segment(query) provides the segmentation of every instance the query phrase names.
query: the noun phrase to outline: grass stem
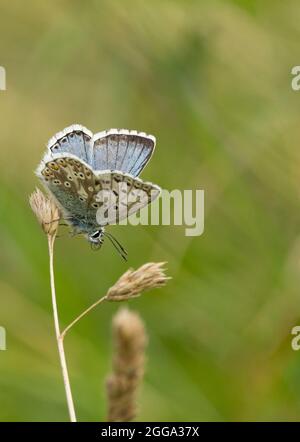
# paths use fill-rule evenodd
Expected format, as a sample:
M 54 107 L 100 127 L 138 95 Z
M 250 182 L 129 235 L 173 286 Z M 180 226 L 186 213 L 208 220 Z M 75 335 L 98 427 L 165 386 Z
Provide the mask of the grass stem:
M 57 343 L 60 361 L 61 367 L 65 390 L 68 409 L 71 422 L 77 422 L 76 417 L 74 405 L 72 395 L 68 372 L 65 354 L 64 347 L 63 339 L 60 333 L 60 329 L 59 322 L 56 295 L 54 273 L 54 249 L 55 235 L 48 235 L 49 260 L 50 264 L 50 275 L 51 291 L 53 311 L 54 323 Z
M 61 340 L 63 340 L 66 334 L 70 329 L 72 327 L 81 319 L 93 309 L 101 303 L 105 301 L 107 298 L 107 296 L 103 296 L 103 297 L 96 301 L 95 303 L 90 306 L 85 310 L 70 323 L 63 331 L 60 336 Z

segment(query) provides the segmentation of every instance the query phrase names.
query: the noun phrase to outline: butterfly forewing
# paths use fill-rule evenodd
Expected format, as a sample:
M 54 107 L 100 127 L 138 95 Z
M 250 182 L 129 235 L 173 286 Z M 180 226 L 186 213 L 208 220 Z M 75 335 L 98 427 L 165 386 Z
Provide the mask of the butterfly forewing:
M 78 159 L 68 156 L 54 156 L 50 161 L 46 161 L 44 166 L 38 172 L 44 183 L 54 196 L 60 205 L 67 220 L 68 218 L 84 220 L 90 225 L 98 225 L 103 226 L 109 224 L 114 224 L 118 222 L 143 208 L 157 197 L 160 193 L 160 188 L 152 183 L 146 183 L 137 178 L 119 171 L 110 171 L 94 172 L 89 166 Z
M 55 154 L 62 153 L 69 153 L 78 157 L 84 160 L 85 162 L 90 163 L 92 154 L 92 144 L 91 146 L 92 133 L 86 128 L 80 125 L 76 124 L 69 127 L 58 133 L 53 137 L 49 141 L 47 146 L 51 153 Z
M 114 169 L 119 170 L 125 173 L 129 173 L 134 176 L 138 176 L 149 160 L 153 152 L 155 145 L 155 138 L 142 132 L 123 130 L 111 129 L 111 130 L 95 134 L 93 138 L 93 154 L 92 165 L 93 169 L 98 170 Z
M 94 176 L 92 170 L 79 160 L 72 157 L 61 155 L 53 158 L 45 164 L 38 174 L 42 179 L 44 183 L 54 196 L 58 202 L 67 218 L 83 219 L 89 217 L 88 212 L 89 208 L 92 204 L 92 199 L 95 188 Z

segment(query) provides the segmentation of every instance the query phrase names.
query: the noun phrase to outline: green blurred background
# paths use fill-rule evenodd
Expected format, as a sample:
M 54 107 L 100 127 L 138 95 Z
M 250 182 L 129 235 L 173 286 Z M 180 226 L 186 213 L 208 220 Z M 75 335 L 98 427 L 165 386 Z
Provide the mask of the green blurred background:
M 205 233 L 199 237 L 185 237 L 183 227 L 165 226 L 112 227 L 112 231 L 128 249 L 131 258 L 126 265 L 107 242 L 99 253 L 92 252 L 84 240 L 63 235 L 56 243 L 56 270 L 58 299 L 61 321 L 65 325 L 83 309 L 102 295 L 129 266 L 137 267 L 148 261 L 168 261 L 168 272 L 173 278 L 166 288 L 147 293 L 129 305 L 144 317 L 150 338 L 146 379 L 141 393 L 138 420 L 180 421 L 300 420 L 300 353 L 291 350 L 291 328 L 300 324 L 300 187 L 300 94 L 291 89 L 291 67 L 300 64 L 300 5 L 298 1 L 250 0 L 189 1 L 177 0 L 39 1 L 29 0 L 25 2 L 0 2 L 0 63 L 7 71 L 7 90 L 0 93 L 0 199 L 1 203 L 0 222 L 0 324 L 7 329 L 7 351 L 0 352 L 0 421 L 59 421 L 68 419 L 52 321 L 46 241 L 28 205 L 28 196 L 39 182 L 32 172 L 41 159 L 47 140 L 58 131 L 73 123 L 82 123 L 94 132 L 112 127 L 126 127 L 153 133 L 157 138 L 157 150 L 142 176 L 167 189 L 205 189 Z M 111 347 L 111 320 L 119 305 L 102 305 L 75 328 L 65 340 L 75 402 L 79 420 L 99 421 L 105 418 L 104 378 L 110 369 Z

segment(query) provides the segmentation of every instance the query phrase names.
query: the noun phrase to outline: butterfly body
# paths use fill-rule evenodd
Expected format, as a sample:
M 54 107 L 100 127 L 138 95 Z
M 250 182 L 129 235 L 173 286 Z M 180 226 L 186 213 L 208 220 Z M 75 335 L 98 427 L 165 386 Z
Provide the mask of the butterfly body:
M 83 233 L 91 244 L 101 246 L 103 239 L 105 225 L 114 224 L 134 213 L 153 201 L 160 193 L 160 188 L 152 183 L 142 181 L 138 176 L 149 160 L 155 147 L 155 138 L 142 132 L 113 129 L 93 135 L 89 130 L 79 125 L 73 125 L 54 136 L 48 143 L 45 155 L 36 172 L 40 179 L 56 201 L 61 210 L 63 217 L 76 233 Z
M 99 224 L 91 222 L 85 218 L 73 217 L 69 217 L 65 216 L 64 218 L 67 223 L 71 226 L 73 230 L 73 234 L 80 233 L 81 233 L 85 234 L 86 238 L 92 243 L 97 242 L 93 239 L 97 239 L 97 235 L 96 234 L 93 238 L 93 235 L 100 230 Z M 101 227 L 101 229 L 104 233 L 104 227 Z

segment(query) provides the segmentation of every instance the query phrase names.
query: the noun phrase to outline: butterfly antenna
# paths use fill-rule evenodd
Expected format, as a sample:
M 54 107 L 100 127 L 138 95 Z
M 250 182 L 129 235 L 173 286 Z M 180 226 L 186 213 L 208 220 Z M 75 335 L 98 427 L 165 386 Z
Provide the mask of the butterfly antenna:
M 104 233 L 104 234 L 112 239 L 118 246 L 122 252 L 126 255 L 127 255 L 127 251 L 126 250 L 116 238 L 117 237 L 115 237 L 111 234 L 107 232 Z
M 127 252 L 120 243 L 114 236 L 109 233 L 105 232 L 104 234 L 110 241 L 121 257 L 126 261 L 127 261 Z

